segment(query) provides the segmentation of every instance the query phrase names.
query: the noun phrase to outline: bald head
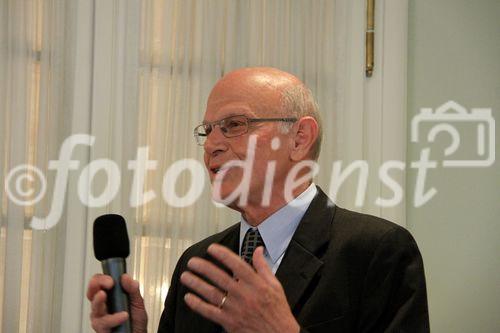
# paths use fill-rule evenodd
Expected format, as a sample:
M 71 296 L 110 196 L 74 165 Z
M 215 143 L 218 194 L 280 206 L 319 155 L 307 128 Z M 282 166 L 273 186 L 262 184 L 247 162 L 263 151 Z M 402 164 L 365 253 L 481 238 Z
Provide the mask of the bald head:
M 241 82 L 245 82 L 251 85 L 264 85 L 270 88 L 278 89 L 282 87 L 294 84 L 303 84 L 298 78 L 291 74 L 272 67 L 249 67 L 235 70 L 228 73 L 219 80 L 218 84 L 226 82 L 230 82 L 233 80 L 237 80 Z
M 322 133 L 321 128 L 321 120 L 319 114 L 317 105 L 310 90 L 296 76 L 278 69 L 269 67 L 254 67 L 250 68 L 241 68 L 228 73 L 217 82 L 212 91 L 209 97 L 208 103 L 222 103 L 235 97 L 245 95 L 249 105 L 255 112 L 257 117 L 294 117 L 298 119 L 309 116 L 313 118 L 317 121 L 319 128 L 319 132 L 317 140 L 311 149 L 311 159 L 317 159 L 320 151 Z M 284 123 L 281 126 L 282 131 L 287 132 L 293 124 Z

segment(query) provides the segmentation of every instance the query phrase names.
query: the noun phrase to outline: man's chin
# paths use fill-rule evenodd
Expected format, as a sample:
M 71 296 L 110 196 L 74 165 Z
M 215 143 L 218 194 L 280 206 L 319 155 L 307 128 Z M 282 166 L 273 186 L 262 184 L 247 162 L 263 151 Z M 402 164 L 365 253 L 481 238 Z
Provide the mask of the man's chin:
M 216 193 L 212 188 L 212 200 L 218 203 L 223 204 L 226 206 L 230 206 L 233 202 L 235 202 L 239 200 L 239 197 L 233 198 L 231 196 L 231 192 L 226 193 L 226 192 L 221 191 L 220 193 Z
M 239 207 L 240 195 L 236 195 L 232 194 L 237 190 L 230 188 L 220 187 L 218 191 L 216 191 L 216 187 L 212 186 L 212 199 L 213 201 L 233 209 L 237 209 Z

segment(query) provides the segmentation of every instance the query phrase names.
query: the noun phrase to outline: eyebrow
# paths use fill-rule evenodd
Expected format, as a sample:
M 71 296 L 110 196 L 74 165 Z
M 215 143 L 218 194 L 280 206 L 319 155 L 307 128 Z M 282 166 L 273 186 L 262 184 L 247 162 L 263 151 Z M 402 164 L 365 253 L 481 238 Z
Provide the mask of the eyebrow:
M 221 118 L 217 119 L 219 120 L 209 121 L 203 120 L 202 124 L 204 125 L 207 124 L 216 122 L 229 117 L 236 116 L 244 116 L 251 119 L 252 117 L 253 119 L 253 115 L 246 114 L 242 111 L 240 112 L 231 112 L 227 114 Z

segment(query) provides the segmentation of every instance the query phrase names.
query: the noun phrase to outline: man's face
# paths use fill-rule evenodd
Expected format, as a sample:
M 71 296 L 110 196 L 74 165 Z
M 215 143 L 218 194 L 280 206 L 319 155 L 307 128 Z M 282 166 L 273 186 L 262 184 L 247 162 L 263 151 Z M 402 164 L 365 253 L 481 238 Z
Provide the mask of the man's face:
M 223 199 L 228 197 L 239 185 L 242 181 L 244 173 L 242 168 L 236 167 L 225 170 L 224 177 L 216 177 L 216 174 L 225 163 L 232 161 L 242 161 L 251 162 L 247 157 L 250 136 L 255 136 L 256 140 L 255 153 L 250 179 L 248 199 L 249 203 L 257 203 L 261 202 L 262 195 L 270 161 L 276 161 L 276 169 L 272 186 L 283 186 L 287 171 L 291 168 L 291 162 L 288 154 L 289 136 L 280 133 L 277 122 L 262 122 L 260 123 L 249 123 L 249 129 L 247 133 L 240 136 L 226 138 L 218 126 L 214 127 L 212 132 L 208 136 L 204 146 L 204 160 L 213 186 L 220 187 L 220 195 Z M 246 78 L 235 77 L 220 81 L 213 89 L 208 99 L 204 122 L 214 122 L 235 115 L 243 115 L 249 118 L 262 118 L 279 117 L 278 112 L 280 105 L 280 96 L 279 92 L 260 82 L 258 77 Z M 274 138 L 278 138 L 281 146 L 277 149 L 273 149 L 271 143 Z M 234 207 L 237 202 L 229 206 Z

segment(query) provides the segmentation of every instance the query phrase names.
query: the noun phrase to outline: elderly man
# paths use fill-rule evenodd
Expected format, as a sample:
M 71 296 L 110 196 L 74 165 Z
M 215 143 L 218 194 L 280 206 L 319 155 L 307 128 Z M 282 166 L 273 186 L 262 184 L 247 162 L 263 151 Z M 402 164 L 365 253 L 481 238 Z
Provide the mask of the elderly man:
M 180 258 L 174 273 L 159 326 L 158 332 L 328 332 L 427 332 L 429 327 L 423 263 L 415 241 L 406 230 L 392 223 L 375 217 L 352 212 L 334 205 L 322 191 L 311 182 L 312 164 L 305 162 L 317 159 L 321 143 L 321 127 L 316 105 L 309 90 L 295 76 L 272 68 L 245 68 L 228 73 L 216 84 L 209 97 L 204 122 L 195 129 L 195 137 L 205 152 L 205 162 L 216 198 L 241 214 L 241 222 L 190 247 Z M 126 319 L 126 313 L 107 314 L 105 304 L 106 295 L 103 290 L 112 287 L 111 278 L 96 274 L 89 283 L 88 297 L 92 302 L 91 323 L 97 332 L 106 332 Z M 130 294 L 132 320 L 135 332 L 145 332 L 147 317 L 137 283 L 125 274 L 121 283 Z

